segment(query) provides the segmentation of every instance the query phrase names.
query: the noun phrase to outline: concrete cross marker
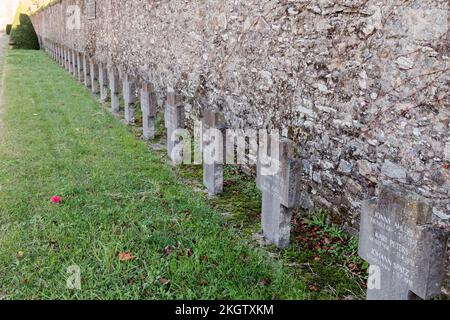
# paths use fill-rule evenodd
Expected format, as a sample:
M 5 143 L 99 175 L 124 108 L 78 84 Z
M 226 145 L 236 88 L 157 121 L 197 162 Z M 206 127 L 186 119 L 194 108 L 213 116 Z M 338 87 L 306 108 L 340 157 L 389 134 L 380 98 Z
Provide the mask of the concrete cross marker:
M 144 82 L 141 87 L 140 94 L 140 101 L 143 118 L 143 136 L 145 140 L 152 140 L 155 135 L 155 129 L 154 120 L 156 115 L 157 107 L 157 99 L 155 91 L 153 85 L 148 83 Z
M 202 123 L 203 157 L 203 182 L 209 194 L 216 195 L 223 192 L 223 169 L 225 153 L 225 119 L 223 113 L 206 109 L 203 113 Z
M 90 65 L 91 85 L 91 90 L 93 94 L 99 94 L 100 90 L 99 89 L 99 80 L 98 82 L 99 76 L 99 70 L 98 66 L 93 59 L 90 59 Z
M 167 96 L 164 115 L 165 121 L 165 126 L 167 130 L 167 150 L 169 158 L 174 162 L 180 162 L 180 154 L 175 154 L 178 149 L 180 143 L 181 143 L 180 139 L 176 137 L 176 131 L 185 128 L 185 117 L 184 108 L 181 97 L 172 91 L 168 91 Z
M 78 81 L 83 83 L 84 73 L 83 61 L 81 53 L 77 52 L 76 51 L 77 67 Z
M 135 124 L 135 114 L 136 92 L 136 88 L 135 79 L 127 73 L 124 73 L 123 78 L 123 87 L 124 109 L 124 116 L 126 124 Z
M 63 46 L 61 44 L 61 49 L 60 47 L 61 53 L 61 65 L 64 69 L 65 67 L 65 54 Z
M 118 72 L 115 67 L 111 66 L 108 69 L 108 75 L 110 91 L 111 99 L 111 107 L 110 111 L 115 114 L 118 114 L 120 110 L 119 100 L 120 86 L 120 81 Z
M 363 203 L 362 209 L 359 246 L 359 255 L 371 265 L 368 285 L 367 300 L 405 300 L 430 299 L 440 294 L 441 286 L 446 273 L 445 266 L 447 259 L 446 252 L 448 236 L 445 231 L 432 225 L 432 207 L 418 196 L 398 188 L 382 186 L 377 200 L 370 200 Z
M 91 80 L 90 69 L 90 65 L 88 59 L 86 55 L 83 55 L 83 63 L 84 79 L 84 83 L 87 88 L 91 88 Z
M 69 49 L 65 47 L 64 46 L 64 51 L 65 65 L 65 69 L 68 71 L 70 71 L 70 66 L 69 53 Z
M 61 66 L 64 68 L 66 68 L 66 58 L 65 49 L 62 45 L 61 48 Z
M 100 96 L 100 98 L 101 102 L 105 102 L 108 96 L 107 85 L 107 80 L 108 82 L 107 75 L 107 70 L 105 66 L 105 64 L 101 63 L 98 64 L 99 76 Z
M 262 203 L 262 227 L 265 238 L 279 248 L 284 249 L 289 245 L 292 213 L 292 209 L 300 205 L 300 200 L 301 174 L 302 166 L 298 156 L 298 151 L 293 142 L 288 139 L 272 134 L 267 137 L 267 142 L 260 142 L 260 149 L 258 155 L 257 186 L 263 192 Z
M 67 50 L 68 66 L 68 70 L 71 75 L 73 72 L 73 64 L 72 55 L 72 51 L 69 47 Z
M 77 77 L 77 65 L 76 52 L 75 50 L 71 50 L 72 69 L 72 75 L 75 77 Z

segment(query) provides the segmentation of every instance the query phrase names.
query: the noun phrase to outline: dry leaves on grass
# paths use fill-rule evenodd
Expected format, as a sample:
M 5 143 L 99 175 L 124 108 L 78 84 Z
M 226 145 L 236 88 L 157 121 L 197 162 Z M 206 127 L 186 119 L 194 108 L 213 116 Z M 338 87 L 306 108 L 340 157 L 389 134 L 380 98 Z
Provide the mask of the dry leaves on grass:
M 126 252 L 121 252 L 123 253 L 119 253 L 118 256 L 119 261 L 130 261 L 135 259 L 135 257 L 132 253 Z

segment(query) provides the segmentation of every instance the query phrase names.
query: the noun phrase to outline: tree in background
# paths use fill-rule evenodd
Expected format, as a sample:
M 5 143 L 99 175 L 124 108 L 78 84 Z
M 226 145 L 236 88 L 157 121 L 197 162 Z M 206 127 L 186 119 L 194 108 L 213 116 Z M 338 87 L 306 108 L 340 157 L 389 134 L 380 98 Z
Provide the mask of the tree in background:
M 29 16 L 29 12 L 30 8 L 28 1 L 20 0 L 18 7 L 12 26 L 11 34 L 10 39 L 10 44 L 16 49 L 31 49 L 40 50 L 39 42 L 35 31 Z

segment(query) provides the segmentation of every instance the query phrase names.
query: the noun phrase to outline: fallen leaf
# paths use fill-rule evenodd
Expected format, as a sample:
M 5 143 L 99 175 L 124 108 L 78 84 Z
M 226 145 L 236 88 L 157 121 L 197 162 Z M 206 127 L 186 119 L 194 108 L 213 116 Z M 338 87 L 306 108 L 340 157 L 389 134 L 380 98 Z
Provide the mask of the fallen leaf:
M 314 261 L 318 262 L 321 261 L 321 257 L 320 256 L 316 256 L 315 258 L 314 256 Z
M 206 280 L 201 280 L 200 283 L 200 285 L 205 286 L 209 284 L 210 283 Z
M 118 257 L 119 261 L 129 261 L 135 259 L 135 257 L 132 253 L 126 252 L 121 252 L 123 253 L 119 253 Z
M 272 283 L 271 279 L 265 278 L 264 278 L 260 280 L 259 285 L 263 286 L 267 286 L 271 284 Z
M 165 278 L 160 278 L 159 281 L 160 284 L 163 285 L 168 285 L 170 282 L 170 280 Z
M 166 246 L 164 249 L 164 254 L 165 256 L 169 256 L 173 251 L 173 248 L 170 246 Z
M 21 258 L 24 256 L 24 252 L 23 251 L 19 251 L 18 253 L 18 257 Z
M 194 256 L 193 255 L 193 250 L 192 249 L 188 249 L 187 252 L 188 257 Z
M 310 285 L 309 288 L 310 290 L 314 292 L 318 292 L 319 290 L 319 288 L 318 287 L 314 285 Z

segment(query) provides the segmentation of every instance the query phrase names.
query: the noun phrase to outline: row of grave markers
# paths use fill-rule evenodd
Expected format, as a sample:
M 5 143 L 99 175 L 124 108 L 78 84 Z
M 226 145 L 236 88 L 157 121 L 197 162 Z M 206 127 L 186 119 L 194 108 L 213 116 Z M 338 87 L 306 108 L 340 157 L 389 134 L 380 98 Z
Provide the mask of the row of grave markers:
M 387 299 L 400 300 L 417 299 L 430 299 L 440 294 L 446 272 L 448 231 L 432 226 L 432 207 L 422 198 L 398 188 L 382 186 L 378 197 L 364 202 L 361 211 L 359 255 L 370 264 L 367 299 Z M 268 135 L 267 145 L 259 149 L 257 164 L 257 186 L 262 192 L 262 205 L 261 222 L 264 235 L 267 240 L 282 249 L 286 248 L 290 241 L 292 210 L 300 206 L 302 163 L 294 143 L 286 138 L 280 138 Z M 136 79 L 121 69 L 89 58 L 84 54 L 54 42 L 40 39 L 42 46 L 49 55 L 94 93 L 99 95 L 102 102 L 106 102 L 109 87 L 111 103 L 110 111 L 117 115 L 120 111 L 119 97 L 121 93 L 124 101 L 124 116 L 126 124 L 134 124 L 135 118 L 136 92 L 139 86 L 140 103 L 143 115 L 143 136 L 147 141 L 155 137 L 154 119 L 157 112 L 157 101 L 154 87 L 150 83 Z M 165 126 L 167 130 L 167 150 L 169 157 L 173 160 L 173 151 L 180 141 L 172 138 L 177 130 L 185 128 L 185 114 L 183 100 L 173 91 L 168 91 L 164 112 Z M 203 162 L 203 182 L 209 193 L 215 195 L 223 193 L 223 162 L 218 161 L 211 163 Z M 224 135 L 225 119 L 223 113 L 212 110 L 204 110 L 202 121 L 202 131 L 215 128 Z M 275 161 L 279 167 L 275 174 L 263 174 L 266 167 L 271 166 Z M 201 142 L 206 149 L 213 140 L 205 136 Z M 276 144 L 279 148 L 276 155 L 271 154 L 271 147 Z

